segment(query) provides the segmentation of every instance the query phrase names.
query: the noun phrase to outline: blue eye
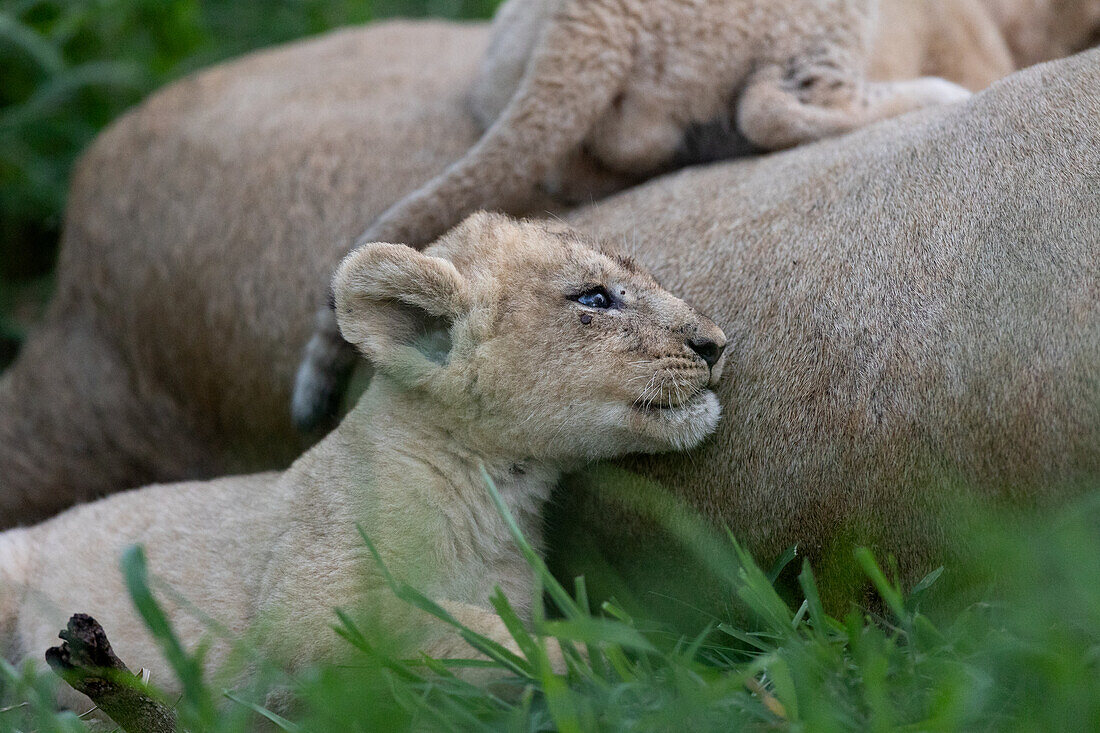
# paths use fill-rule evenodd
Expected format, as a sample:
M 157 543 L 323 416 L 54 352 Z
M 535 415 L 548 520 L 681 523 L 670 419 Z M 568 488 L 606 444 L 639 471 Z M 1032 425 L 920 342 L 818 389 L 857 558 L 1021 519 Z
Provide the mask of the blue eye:
M 603 286 L 598 286 L 587 290 L 573 297 L 573 300 L 584 306 L 596 309 L 609 309 L 613 304 L 613 300 L 611 296 Z

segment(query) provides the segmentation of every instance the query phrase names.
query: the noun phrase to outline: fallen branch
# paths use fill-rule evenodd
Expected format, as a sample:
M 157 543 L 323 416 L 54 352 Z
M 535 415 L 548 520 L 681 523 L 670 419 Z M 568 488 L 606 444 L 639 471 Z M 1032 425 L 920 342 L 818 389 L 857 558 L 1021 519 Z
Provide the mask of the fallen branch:
M 94 618 L 85 614 L 75 614 L 70 619 L 66 628 L 58 634 L 63 643 L 46 651 L 45 658 L 50 667 L 73 689 L 89 697 L 101 711 L 127 733 L 175 733 L 177 729 L 177 716 L 170 707 L 151 695 L 143 683 L 114 653 L 103 629 Z

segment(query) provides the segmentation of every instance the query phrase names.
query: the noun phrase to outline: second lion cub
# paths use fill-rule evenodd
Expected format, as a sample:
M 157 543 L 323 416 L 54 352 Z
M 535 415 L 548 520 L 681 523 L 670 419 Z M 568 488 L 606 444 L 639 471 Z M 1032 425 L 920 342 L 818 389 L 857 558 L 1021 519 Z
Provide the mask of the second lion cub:
M 567 157 L 581 147 L 609 170 L 631 176 L 653 175 L 679 160 L 688 128 L 726 119 L 757 147 L 775 150 L 846 132 L 871 122 L 932 104 L 957 101 L 970 92 L 938 77 L 885 83 L 868 83 L 866 74 L 879 8 L 879 0 L 509 0 L 497 13 L 490 47 L 471 92 L 471 111 L 488 130 L 470 152 L 443 174 L 385 212 L 363 237 L 368 241 L 399 241 L 419 248 L 475 208 L 497 208 L 517 188 L 530 187 L 557 174 Z
M 423 591 L 465 625 L 510 647 L 516 646 L 488 600 L 499 585 L 522 613 L 530 610 L 535 589 L 531 572 L 483 486 L 484 467 L 527 536 L 540 545 L 542 505 L 562 472 L 594 460 L 632 453 L 680 450 L 695 446 L 715 428 L 721 411 L 712 387 L 718 378 L 725 337 L 715 324 L 672 295 L 625 259 L 600 253 L 571 231 L 484 214 L 476 215 L 421 253 L 399 244 L 368 244 L 347 257 L 335 277 L 336 311 L 345 336 L 371 359 L 377 371 L 366 394 L 337 429 L 284 472 L 138 489 L 75 508 L 39 526 L 0 533 L 0 655 L 12 662 L 41 657 L 72 611 L 88 612 L 107 628 L 119 656 L 147 667 L 157 681 L 173 678 L 153 639 L 136 616 L 117 572 L 118 555 L 129 543 L 145 544 L 151 570 L 199 608 L 238 634 L 260 624 L 259 649 L 292 669 L 339 659 L 352 649 L 331 630 L 335 607 L 369 615 L 389 630 L 420 630 L 417 647 L 437 657 L 472 655 L 455 632 L 432 625 L 391 593 L 355 528 L 360 522 L 391 570 Z M 191 614 L 175 611 L 172 618 L 183 643 L 193 649 L 207 631 Z M 230 646 L 219 636 L 204 659 L 211 668 L 226 660 Z

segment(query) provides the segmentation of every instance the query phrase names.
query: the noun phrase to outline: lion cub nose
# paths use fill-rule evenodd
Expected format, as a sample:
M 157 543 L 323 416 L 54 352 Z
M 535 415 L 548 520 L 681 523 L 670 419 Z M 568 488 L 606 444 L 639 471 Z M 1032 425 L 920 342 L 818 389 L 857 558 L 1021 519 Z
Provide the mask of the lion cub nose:
M 726 345 L 704 336 L 696 336 L 685 341 L 689 348 L 697 354 L 705 361 L 709 368 L 713 368 L 720 358 Z

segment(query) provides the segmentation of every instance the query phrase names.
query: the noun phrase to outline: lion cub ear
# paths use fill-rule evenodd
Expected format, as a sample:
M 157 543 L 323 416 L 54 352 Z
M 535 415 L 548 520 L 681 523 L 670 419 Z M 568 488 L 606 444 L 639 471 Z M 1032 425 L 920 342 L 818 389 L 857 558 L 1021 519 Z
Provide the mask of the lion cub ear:
M 405 245 L 374 243 L 360 246 L 343 260 L 332 280 L 337 320 L 344 338 L 357 347 L 378 369 L 408 386 L 415 386 L 431 376 L 449 358 L 451 325 L 471 310 L 471 298 L 466 281 L 450 261 L 420 253 Z

